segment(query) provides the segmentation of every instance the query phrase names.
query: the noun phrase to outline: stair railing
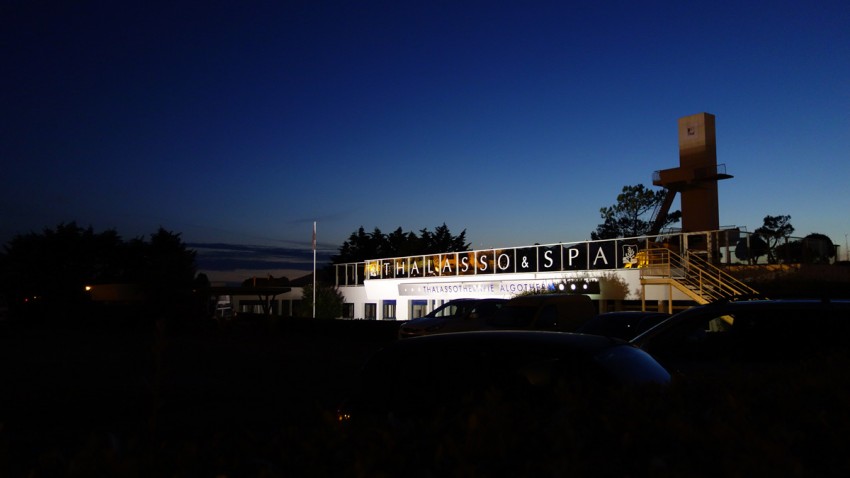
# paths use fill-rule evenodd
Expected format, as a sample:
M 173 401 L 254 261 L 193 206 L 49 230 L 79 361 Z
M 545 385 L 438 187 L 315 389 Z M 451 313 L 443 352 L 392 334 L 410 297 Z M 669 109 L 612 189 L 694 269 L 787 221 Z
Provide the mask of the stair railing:
M 701 304 L 724 299 L 731 299 L 737 297 L 758 295 L 757 291 L 708 262 L 697 254 L 689 252 L 684 257 L 666 248 L 644 250 L 646 259 L 641 266 L 641 279 L 644 284 L 655 283 L 660 280 L 675 286 Z

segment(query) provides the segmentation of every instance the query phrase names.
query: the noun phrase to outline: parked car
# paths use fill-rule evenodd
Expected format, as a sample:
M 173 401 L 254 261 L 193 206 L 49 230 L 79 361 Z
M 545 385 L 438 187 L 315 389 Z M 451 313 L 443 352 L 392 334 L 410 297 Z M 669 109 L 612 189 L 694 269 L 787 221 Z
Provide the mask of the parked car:
M 671 375 L 644 351 L 623 341 L 600 336 L 538 331 L 476 331 L 425 336 L 396 341 L 379 351 L 368 360 L 356 380 L 351 394 L 338 411 L 340 421 L 349 423 L 359 421 L 388 423 L 426 417 L 438 412 L 444 416 L 457 416 L 496 396 L 515 401 L 540 399 L 539 404 L 546 403 L 547 398 L 555 400 L 555 390 L 577 391 L 603 390 L 609 386 L 631 386 L 641 384 L 667 384 Z
M 484 318 L 494 315 L 502 305 L 506 303 L 508 299 L 456 299 L 445 303 L 423 317 L 405 322 L 399 327 L 399 338 L 405 338 L 429 334 L 475 330 L 480 329 Z
M 575 331 L 579 333 L 608 336 L 619 338 L 625 340 L 630 340 L 640 334 L 671 316 L 667 313 L 648 311 L 619 311 L 599 314 L 583 324 Z
M 648 352 L 670 371 L 688 379 L 723 378 L 738 374 L 760 374 L 786 370 L 789 366 L 823 358 L 830 360 L 841 354 L 846 358 L 848 351 L 847 341 L 850 336 L 850 301 L 812 300 L 755 300 L 755 301 L 721 302 L 695 307 L 675 314 L 655 327 L 634 338 L 631 343 Z
M 588 296 L 572 294 L 537 294 L 519 296 L 512 298 L 494 315 L 485 319 L 485 328 L 503 330 L 542 330 L 571 332 L 593 317 L 597 312 L 592 300 Z

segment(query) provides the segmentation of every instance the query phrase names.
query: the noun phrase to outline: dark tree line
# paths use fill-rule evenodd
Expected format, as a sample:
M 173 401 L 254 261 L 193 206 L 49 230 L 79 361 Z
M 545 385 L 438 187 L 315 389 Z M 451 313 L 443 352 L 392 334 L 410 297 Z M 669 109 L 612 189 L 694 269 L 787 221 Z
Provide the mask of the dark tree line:
M 466 242 L 466 230 L 454 236 L 445 223 L 431 231 L 426 228 L 420 230 L 418 235 L 412 231 L 404 232 L 401 227 L 388 234 L 383 233 L 379 228 L 375 227 L 372 232 L 367 232 L 362 226 L 350 235 L 339 248 L 339 254 L 332 257 L 332 263 L 318 272 L 316 317 L 338 317 L 342 314 L 343 298 L 337 289 L 331 285 L 335 283 L 335 271 L 332 264 L 353 263 L 382 258 L 435 254 L 469 250 L 470 243 Z M 297 312 L 299 316 L 308 317 L 312 315 L 312 300 L 313 288 L 310 284 L 304 288 L 304 294 L 301 306 Z
M 466 229 L 455 237 L 445 223 L 431 231 L 426 228 L 420 230 L 418 235 L 412 231 L 404 232 L 401 227 L 386 235 L 377 227 L 369 234 L 362 226 L 350 235 L 349 239 L 345 241 L 339 249 L 339 254 L 331 258 L 334 264 L 357 262 L 381 258 L 410 256 L 465 251 L 469 250 L 470 243 L 466 242 Z
M 812 233 L 801 239 L 791 239 L 795 229 L 790 222 L 791 215 L 782 215 L 774 216 L 768 215 L 763 218 L 763 225 L 756 229 L 748 239 L 742 239 L 736 246 L 736 257 L 754 264 L 765 255 L 769 264 L 783 263 L 828 263 L 835 255 L 835 247 L 830 238 L 824 234 Z
M 124 241 L 114 229 L 98 233 L 90 227 L 84 228 L 73 222 L 59 225 L 54 229 L 46 228 L 40 233 L 19 234 L 11 239 L 0 254 L 0 286 L 14 314 L 24 312 L 28 308 L 51 313 L 72 310 L 88 302 L 85 285 L 121 283 L 138 285 L 143 292 L 148 306 L 155 308 L 173 307 L 187 299 L 196 283 L 195 251 L 187 249 L 179 235 L 161 228 L 148 239 L 136 238 Z

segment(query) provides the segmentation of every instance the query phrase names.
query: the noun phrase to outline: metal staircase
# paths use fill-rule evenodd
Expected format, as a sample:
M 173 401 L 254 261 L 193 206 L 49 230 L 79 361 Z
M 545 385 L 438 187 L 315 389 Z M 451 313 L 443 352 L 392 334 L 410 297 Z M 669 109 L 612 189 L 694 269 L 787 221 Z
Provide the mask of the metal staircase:
M 643 289 L 648 285 L 663 285 L 678 289 L 699 304 L 706 304 L 714 301 L 745 296 L 754 296 L 759 295 L 757 291 L 713 265 L 698 255 L 691 252 L 687 253 L 684 257 L 668 249 L 659 248 L 642 251 L 645 255 L 645 261 L 641 261 L 640 270 L 640 278 Z
M 664 195 L 663 200 L 657 203 L 650 220 L 650 228 L 647 234 L 649 236 L 653 236 L 659 234 L 665 223 L 670 209 L 676 196 L 676 191 L 671 189 L 664 189 Z

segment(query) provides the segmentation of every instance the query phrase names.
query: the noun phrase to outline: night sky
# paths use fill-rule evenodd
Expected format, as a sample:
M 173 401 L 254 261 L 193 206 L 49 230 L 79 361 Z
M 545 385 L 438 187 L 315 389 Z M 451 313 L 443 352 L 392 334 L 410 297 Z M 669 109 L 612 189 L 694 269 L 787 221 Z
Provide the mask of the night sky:
M 755 230 L 766 215 L 789 214 L 797 236 L 823 232 L 843 249 L 850 226 L 850 5 L 847 1 L 785 2 L 502 2 L 498 1 L 54 2 L 12 0 L 0 4 L 0 217 L 0 240 L 73 221 L 100 231 L 114 228 L 124 239 L 149 235 L 162 226 L 200 250 L 199 265 L 216 281 L 260 270 L 275 275 L 310 269 L 312 224 L 317 220 L 319 253 L 326 259 L 358 228 L 414 231 L 446 224 L 455 235 L 464 230 L 474 249 L 585 240 L 601 221 L 599 209 L 613 204 L 623 185 L 651 184 L 652 171 L 678 167 L 677 118 L 701 112 L 716 115 L 718 159 L 735 178 L 719 184 L 721 225 Z

